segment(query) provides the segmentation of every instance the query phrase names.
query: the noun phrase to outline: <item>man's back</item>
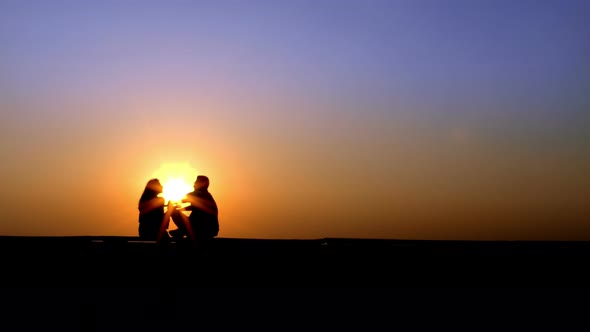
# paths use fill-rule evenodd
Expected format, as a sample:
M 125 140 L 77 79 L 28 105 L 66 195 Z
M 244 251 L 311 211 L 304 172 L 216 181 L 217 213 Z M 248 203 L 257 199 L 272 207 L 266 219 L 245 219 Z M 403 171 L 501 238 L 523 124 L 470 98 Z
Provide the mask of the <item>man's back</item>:
M 199 238 L 212 238 L 218 235 L 219 230 L 218 213 L 217 205 L 212 195 L 206 190 L 195 190 L 187 195 L 194 196 L 188 200 L 192 202 L 190 207 L 191 213 L 189 217 L 190 222 L 196 237 Z

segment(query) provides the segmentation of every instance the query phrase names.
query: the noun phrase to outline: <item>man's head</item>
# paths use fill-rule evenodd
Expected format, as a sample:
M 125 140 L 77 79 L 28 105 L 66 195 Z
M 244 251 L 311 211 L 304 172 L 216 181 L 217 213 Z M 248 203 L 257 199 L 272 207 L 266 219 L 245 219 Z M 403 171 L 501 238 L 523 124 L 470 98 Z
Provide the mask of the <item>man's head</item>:
M 209 185 L 209 179 L 208 177 L 203 175 L 199 175 L 196 180 L 193 186 L 195 190 L 207 190 Z

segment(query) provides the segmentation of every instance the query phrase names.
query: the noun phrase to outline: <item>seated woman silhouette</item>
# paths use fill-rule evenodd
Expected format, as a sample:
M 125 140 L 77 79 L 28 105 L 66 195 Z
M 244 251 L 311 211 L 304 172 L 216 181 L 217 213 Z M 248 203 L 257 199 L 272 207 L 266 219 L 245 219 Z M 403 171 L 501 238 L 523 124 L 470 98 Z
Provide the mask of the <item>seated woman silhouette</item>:
M 171 202 L 169 202 L 167 211 L 165 213 L 165 198 L 158 196 L 163 192 L 163 187 L 158 178 L 153 178 L 148 181 L 141 196 L 138 204 L 139 214 L 139 226 L 138 230 L 140 239 L 157 241 L 169 239 L 170 237 L 166 229 L 168 228 L 170 218 L 176 224 L 177 220 L 171 217 L 171 216 L 175 210 Z

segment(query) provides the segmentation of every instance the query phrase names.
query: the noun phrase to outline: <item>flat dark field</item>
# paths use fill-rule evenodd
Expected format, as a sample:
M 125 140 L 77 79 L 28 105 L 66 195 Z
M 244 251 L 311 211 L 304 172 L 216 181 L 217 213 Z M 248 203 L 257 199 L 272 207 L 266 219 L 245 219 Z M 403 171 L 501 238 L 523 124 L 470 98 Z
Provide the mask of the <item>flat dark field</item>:
M 279 240 L 216 238 L 205 253 L 183 242 L 160 246 L 131 237 L 0 237 L 1 267 L 0 276 L 3 307 L 0 317 L 5 327 L 16 327 L 23 331 L 45 330 L 104 331 L 140 331 L 197 330 L 206 326 L 213 328 L 292 330 L 396 330 L 403 321 L 415 327 L 467 325 L 470 330 L 493 326 L 498 330 L 518 326 L 527 331 L 535 321 L 544 326 L 553 318 L 560 328 L 577 317 L 587 317 L 587 307 L 576 303 L 587 303 L 590 274 L 586 266 L 590 261 L 590 242 L 482 242 L 343 239 Z
M 510 287 L 584 288 L 589 286 L 590 242 L 500 241 L 442 241 L 355 239 L 282 240 L 260 239 L 215 238 L 206 250 L 196 249 L 188 243 L 174 242 L 164 246 L 130 237 L 96 236 L 64 237 L 22 237 L 0 236 L 0 250 L 2 257 L 2 277 L 5 285 L 22 286 L 54 286 L 125 287 L 170 284 L 175 280 L 193 287 L 359 287 L 404 288 L 421 287 L 502 288 Z

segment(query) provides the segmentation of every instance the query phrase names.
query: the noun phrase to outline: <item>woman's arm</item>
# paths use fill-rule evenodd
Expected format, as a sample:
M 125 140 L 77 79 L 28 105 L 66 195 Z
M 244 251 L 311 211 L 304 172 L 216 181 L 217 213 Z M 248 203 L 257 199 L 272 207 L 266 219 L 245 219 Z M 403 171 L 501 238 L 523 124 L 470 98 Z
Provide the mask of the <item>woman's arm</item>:
M 163 207 L 165 204 L 164 198 L 160 197 L 156 197 L 147 201 L 141 202 L 138 207 L 139 209 L 140 214 L 144 214 L 149 212 L 157 208 Z

